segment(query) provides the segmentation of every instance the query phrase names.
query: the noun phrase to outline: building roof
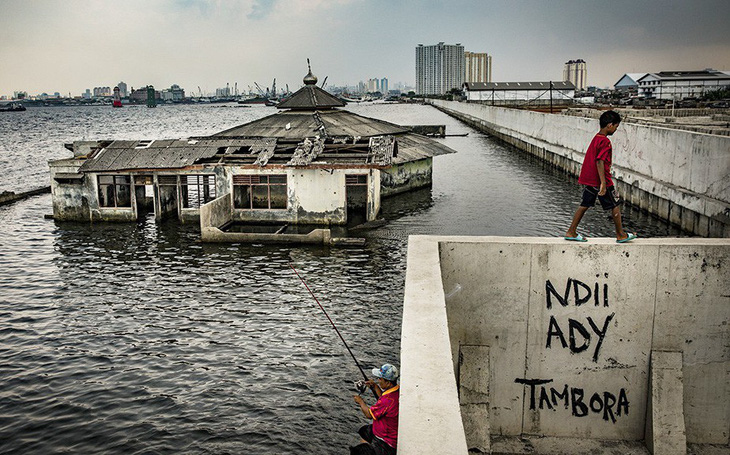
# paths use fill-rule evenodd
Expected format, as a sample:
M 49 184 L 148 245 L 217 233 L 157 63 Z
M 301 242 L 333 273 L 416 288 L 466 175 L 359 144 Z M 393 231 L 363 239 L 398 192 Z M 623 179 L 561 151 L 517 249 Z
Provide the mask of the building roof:
M 100 147 L 91 153 L 79 170 L 81 172 L 91 172 L 142 169 L 180 169 L 197 163 L 202 159 L 214 156 L 221 147 L 249 147 L 256 142 L 252 140 L 228 140 L 219 141 L 177 140 L 132 141 L 128 140 L 106 141 L 99 141 Z
M 340 107 L 345 106 L 345 102 L 316 86 L 317 77 L 312 75 L 311 70 L 304 79 L 305 86 L 277 105 L 278 109 L 314 110 L 331 109 L 335 107 Z
M 387 166 L 452 153 L 453 150 L 427 137 L 412 133 L 406 133 L 394 136 L 305 139 L 301 142 L 281 141 L 276 138 L 236 139 L 211 137 L 207 139 L 139 141 L 99 141 L 99 145 L 79 169 L 79 172 L 104 172 L 142 170 L 183 169 L 193 166 L 220 164 L 264 166 L 268 165 L 295 166 L 321 165 L 328 166 Z M 384 157 L 380 155 L 378 139 L 392 138 L 392 156 Z
M 517 90 L 549 90 L 551 82 L 469 82 L 465 82 L 464 85 L 467 91 L 486 91 Z M 555 90 L 575 90 L 575 86 L 572 82 L 566 81 L 552 82 L 552 88 Z
M 614 87 L 625 86 L 633 86 L 638 85 L 638 80 L 649 73 L 625 73 L 614 85 Z
M 367 137 L 397 134 L 408 132 L 409 128 L 400 126 L 380 120 L 364 117 L 348 111 L 335 109 L 322 111 L 309 111 L 293 110 L 280 112 L 215 134 L 211 137 L 234 137 L 241 138 L 272 137 L 280 140 L 299 141 L 307 137 L 321 136 L 319 137 Z
M 655 73 L 649 73 L 640 78 L 637 82 L 647 80 L 669 81 L 684 80 L 693 80 L 697 81 L 704 80 L 730 80 L 730 75 L 725 72 L 708 69 L 709 70 L 693 71 L 663 71 Z

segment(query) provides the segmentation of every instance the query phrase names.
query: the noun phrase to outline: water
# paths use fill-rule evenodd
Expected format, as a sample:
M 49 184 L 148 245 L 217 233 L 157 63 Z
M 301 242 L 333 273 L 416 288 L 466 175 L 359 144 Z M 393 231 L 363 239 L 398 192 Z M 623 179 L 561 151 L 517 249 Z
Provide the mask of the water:
M 168 454 L 247 453 L 344 453 L 357 442 L 356 429 L 365 422 L 351 397 L 360 374 L 321 311 L 288 265 L 293 264 L 321 301 L 364 367 L 398 362 L 407 237 L 411 234 L 562 236 L 581 195 L 573 180 L 427 106 L 371 104 L 349 107 L 360 114 L 404 124 L 446 124 L 449 134 L 469 133 L 468 137 L 450 137 L 440 140 L 460 153 L 434 158 L 434 187 L 386 200 L 381 213 L 389 222 L 375 230 L 358 233 L 369 240 L 364 247 L 342 248 L 201 244 L 195 226 L 146 219 L 134 224 L 57 223 L 42 216 L 52 211 L 49 194 L 0 208 L 0 453 Z M 60 144 L 77 139 L 182 137 L 212 133 L 272 113 L 274 109 L 208 105 L 148 108 L 30 108 L 25 113 L 0 116 L 2 190 L 28 189 L 48 182 L 47 160 L 71 156 Z M 637 211 L 624 211 L 628 227 L 645 237 L 679 235 L 676 230 Z M 612 223 L 598 210 L 591 210 L 582 222 L 582 232 L 590 236 L 612 236 Z

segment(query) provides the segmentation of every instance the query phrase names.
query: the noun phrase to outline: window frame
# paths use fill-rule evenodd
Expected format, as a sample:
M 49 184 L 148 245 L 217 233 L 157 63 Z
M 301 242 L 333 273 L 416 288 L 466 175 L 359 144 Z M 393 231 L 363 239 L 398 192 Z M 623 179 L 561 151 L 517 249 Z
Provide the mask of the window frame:
M 133 205 L 132 198 L 132 176 L 127 174 L 102 174 L 97 176 L 97 195 L 99 207 L 102 209 L 132 209 Z M 120 205 L 119 201 L 121 192 L 120 188 L 127 187 L 127 193 L 128 205 Z M 103 202 L 107 200 L 109 195 L 108 192 L 106 198 L 101 196 L 109 189 L 111 189 L 111 197 L 114 205 L 104 205 Z M 111 178 L 111 182 L 103 183 L 102 179 Z
M 288 174 L 242 174 L 233 176 L 232 190 L 233 206 L 234 210 L 252 210 L 256 211 L 267 210 L 272 210 L 276 211 L 283 210 L 288 210 L 289 206 L 288 193 Z M 277 189 L 284 188 L 285 196 L 285 207 L 272 206 L 272 187 Z M 254 207 L 255 200 L 254 196 L 256 188 L 260 191 L 262 187 L 266 188 L 266 196 L 267 207 Z M 247 191 L 248 207 L 237 206 L 237 201 L 238 191 Z M 283 182 L 279 181 L 271 182 L 272 178 L 278 180 L 283 178 Z
M 182 209 L 199 210 L 201 206 L 217 198 L 216 183 L 216 178 L 215 174 L 186 174 L 180 176 L 180 185 Z M 196 200 L 191 200 L 191 187 L 195 188 L 194 192 L 196 195 Z M 194 180 L 192 184 L 190 180 Z

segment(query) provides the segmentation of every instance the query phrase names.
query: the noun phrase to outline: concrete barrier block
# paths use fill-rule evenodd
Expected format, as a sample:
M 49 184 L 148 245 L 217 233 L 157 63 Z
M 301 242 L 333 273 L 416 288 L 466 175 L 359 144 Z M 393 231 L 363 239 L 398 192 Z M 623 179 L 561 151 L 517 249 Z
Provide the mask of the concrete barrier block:
M 489 378 L 490 374 L 489 361 L 489 346 L 483 346 L 461 345 L 459 356 L 459 394 L 461 413 L 467 444 L 470 451 L 476 450 L 483 453 L 490 453 L 489 397 Z
M 682 353 L 674 351 L 651 351 L 651 375 L 649 400 L 646 427 L 646 445 L 653 454 L 666 455 L 686 455 L 687 445 L 685 430 L 683 396 Z

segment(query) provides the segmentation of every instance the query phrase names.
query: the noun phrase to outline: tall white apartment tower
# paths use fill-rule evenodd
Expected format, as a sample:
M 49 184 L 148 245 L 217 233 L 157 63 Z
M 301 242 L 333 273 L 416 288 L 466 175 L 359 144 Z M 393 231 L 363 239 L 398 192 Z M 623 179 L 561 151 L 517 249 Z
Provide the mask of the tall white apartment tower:
M 464 46 L 459 43 L 455 45 L 448 45 L 441 42 L 436 45 L 425 46 L 420 43 L 416 48 L 416 90 L 418 94 L 427 95 L 445 94 L 452 88 L 461 88 L 464 81 L 465 71 Z
M 577 90 L 584 90 L 587 86 L 587 71 L 586 62 L 581 59 L 576 60 L 571 60 L 565 63 L 563 75 L 563 80 L 572 82 L 575 86 Z
M 492 57 L 486 53 L 476 53 L 467 51 L 464 53 L 465 57 L 465 77 L 464 82 L 492 82 Z

